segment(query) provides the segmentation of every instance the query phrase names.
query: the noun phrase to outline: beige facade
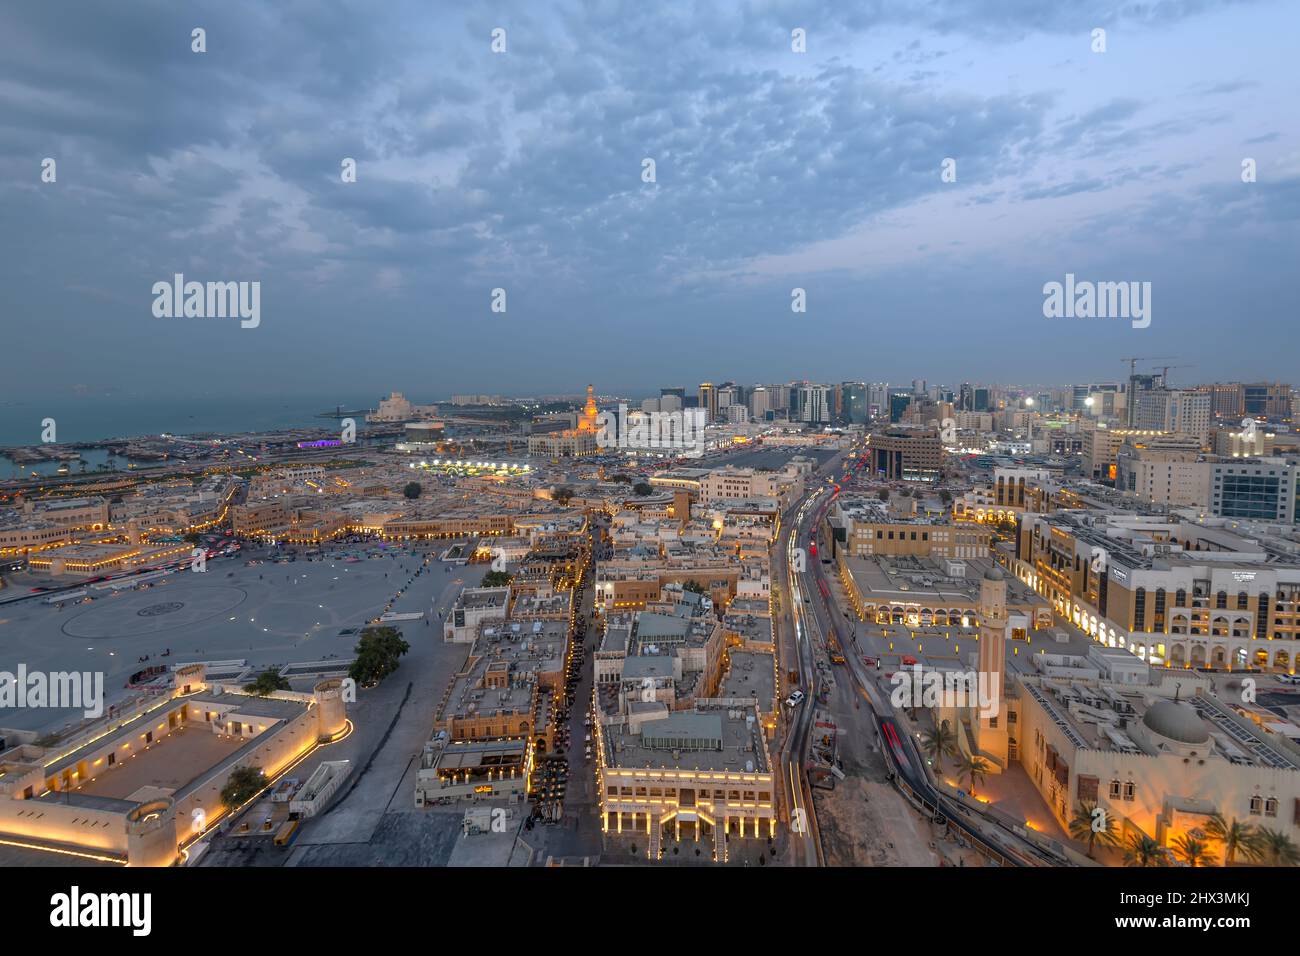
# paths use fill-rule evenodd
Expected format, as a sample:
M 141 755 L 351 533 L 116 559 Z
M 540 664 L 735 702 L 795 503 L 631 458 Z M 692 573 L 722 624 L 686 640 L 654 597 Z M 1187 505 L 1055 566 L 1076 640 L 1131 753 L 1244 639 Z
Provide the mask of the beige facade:
M 867 451 L 871 474 L 895 480 L 912 480 L 931 481 L 938 480 L 942 472 L 944 450 L 937 431 L 931 428 L 895 428 L 869 435 Z
M 207 687 L 200 666 L 177 671 L 177 685 L 169 696 L 139 698 L 92 725 L 47 747 L 25 744 L 0 754 L 0 836 L 37 849 L 81 852 L 96 859 L 133 865 L 170 865 L 179 849 L 227 815 L 219 794 L 236 768 L 260 767 L 269 783 L 321 743 L 335 739 L 347 726 L 337 686 L 318 685 L 316 694 L 277 692 L 266 698 Z M 152 833 L 145 841 L 138 825 L 147 820 Z
M 1300 645 L 1300 561 L 1271 558 L 1255 541 L 1224 529 L 1203 526 L 1176 518 L 1126 515 L 1090 515 L 1073 512 L 1030 518 L 1021 529 L 1013 569 L 1017 577 L 1050 601 L 1057 612 L 1106 645 L 1127 649 L 1152 665 L 1183 668 L 1258 669 L 1294 672 Z
M 656 861 L 664 856 L 668 842 L 689 838 L 713 842 L 713 862 L 728 862 L 730 839 L 772 839 L 776 832 L 775 778 L 757 705 L 750 699 L 714 699 L 697 701 L 693 710 L 669 713 L 660 705 L 650 705 L 637 712 L 597 722 L 597 783 L 605 837 L 624 837 L 646 858 Z
M 1102 806 L 1117 822 L 1117 835 L 1143 834 L 1168 848 L 1177 837 L 1205 828 L 1213 812 L 1255 826 L 1279 831 L 1300 844 L 1300 749 L 1276 735 L 1262 734 L 1230 707 L 1208 693 L 1186 694 L 1176 701 L 1177 687 L 1134 688 L 1101 680 L 1065 681 L 1018 674 L 1016 709 L 1020 761 L 1057 823 L 1066 828 L 1080 802 Z M 1240 745 L 1238 734 L 1261 742 L 1259 747 Z M 1090 721 L 1080 720 L 1083 706 L 1098 717 Z M 1221 846 L 1212 843 L 1212 852 L 1222 854 Z

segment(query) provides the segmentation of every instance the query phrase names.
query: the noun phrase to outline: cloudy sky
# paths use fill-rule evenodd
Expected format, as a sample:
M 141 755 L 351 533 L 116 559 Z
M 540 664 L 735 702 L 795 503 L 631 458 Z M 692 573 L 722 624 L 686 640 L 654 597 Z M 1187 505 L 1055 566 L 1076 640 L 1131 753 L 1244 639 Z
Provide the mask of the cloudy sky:
M 581 387 L 624 393 L 709 379 L 1066 382 L 1118 378 L 1127 355 L 1177 356 L 1176 380 L 1295 379 L 1300 249 L 1300 118 L 1295 47 L 1300 11 L 1294 0 L 1126 2 L 1001 0 L 636 3 L 632 2 L 125 2 L 7 4 L 0 14 L 0 398 L 91 390 L 183 396 L 210 388 L 213 369 L 244 394 L 378 394 L 396 387 L 421 400 L 467 390 L 525 394 Z M 1152 282 L 1152 326 L 1143 330 L 1117 319 L 1044 319 L 1042 286 L 1068 273 L 1090 280 Z M 248 330 L 231 319 L 155 318 L 151 286 L 179 272 L 191 280 L 261 282 L 261 326 Z M 806 289 L 807 313 L 790 311 L 794 287 Z M 491 311 L 492 289 L 506 289 L 506 313 Z M 343 159 L 356 159 L 357 182 L 342 182 Z M 206 53 L 192 52 L 193 28 L 206 30 Z M 1244 158 L 1256 160 L 1257 182 L 1242 182 Z M 806 31 L 806 53 L 791 51 L 793 29 Z M 56 182 L 42 182 L 43 159 L 56 160 Z M 956 160 L 956 182 L 942 180 L 944 159 Z M 1093 29 L 1104 28 L 1106 52 L 1094 52 Z M 505 52 L 492 52 L 495 29 L 505 29 Z M 643 182 L 644 159 L 654 159 L 656 182 Z

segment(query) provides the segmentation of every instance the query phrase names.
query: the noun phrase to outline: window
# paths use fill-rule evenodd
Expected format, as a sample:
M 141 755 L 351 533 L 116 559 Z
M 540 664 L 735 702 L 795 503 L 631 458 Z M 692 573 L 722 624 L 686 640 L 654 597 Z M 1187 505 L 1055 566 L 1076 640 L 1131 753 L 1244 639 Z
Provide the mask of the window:
M 1125 781 L 1123 787 L 1123 799 L 1130 802 L 1135 800 L 1135 784 L 1131 781 Z
M 1263 802 L 1262 798 L 1256 795 L 1251 797 L 1249 804 L 1249 811 L 1251 815 L 1261 815 Z
M 1117 779 L 1110 780 L 1109 789 L 1109 799 L 1116 800 L 1120 799 L 1121 793 L 1121 782 Z
M 1078 779 L 1078 800 L 1086 802 L 1097 802 L 1099 779 L 1093 776 L 1080 775 Z
M 1278 799 L 1270 797 L 1265 800 L 1264 809 L 1264 815 L 1268 817 L 1276 817 L 1278 808 Z

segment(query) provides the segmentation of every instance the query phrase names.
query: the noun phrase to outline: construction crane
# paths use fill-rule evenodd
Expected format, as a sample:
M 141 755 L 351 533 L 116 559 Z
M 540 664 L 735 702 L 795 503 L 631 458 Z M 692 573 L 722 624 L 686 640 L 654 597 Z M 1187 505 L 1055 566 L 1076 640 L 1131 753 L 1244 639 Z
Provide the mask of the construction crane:
M 1141 361 L 1152 361 L 1176 358 L 1168 356 L 1143 356 L 1141 357 L 1127 357 L 1120 359 L 1130 364 L 1130 370 L 1127 393 L 1125 399 L 1127 410 L 1127 427 L 1132 428 L 1135 422 L 1136 404 L 1136 362 Z
M 1130 366 L 1130 378 L 1134 377 L 1136 370 L 1136 363 L 1139 361 L 1152 361 L 1177 358 L 1168 356 L 1142 356 L 1138 357 L 1129 357 L 1121 358 L 1121 361 L 1128 362 Z
M 1169 365 L 1161 366 L 1161 379 L 1163 384 L 1168 388 L 1168 379 L 1167 374 L 1170 369 L 1185 368 L 1191 368 L 1196 367 L 1195 363 L 1187 363 L 1189 364 L 1173 365 Z

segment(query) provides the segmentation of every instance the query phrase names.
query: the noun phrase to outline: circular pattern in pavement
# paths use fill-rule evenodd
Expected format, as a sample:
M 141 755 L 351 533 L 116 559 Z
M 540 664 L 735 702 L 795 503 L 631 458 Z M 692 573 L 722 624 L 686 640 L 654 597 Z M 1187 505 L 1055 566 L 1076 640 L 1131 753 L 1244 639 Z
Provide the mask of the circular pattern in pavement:
M 169 602 L 148 606 L 136 612 L 138 616 L 145 617 L 151 617 L 164 615 L 183 609 L 185 604 L 177 602 Z
M 175 600 L 160 602 L 157 594 L 149 592 L 124 592 L 118 597 L 103 596 L 63 623 L 61 631 L 68 636 L 83 639 L 108 640 L 153 634 L 196 625 L 229 612 L 247 599 L 247 592 L 241 588 L 229 586 L 206 586 L 169 583 L 166 587 L 167 597 Z

